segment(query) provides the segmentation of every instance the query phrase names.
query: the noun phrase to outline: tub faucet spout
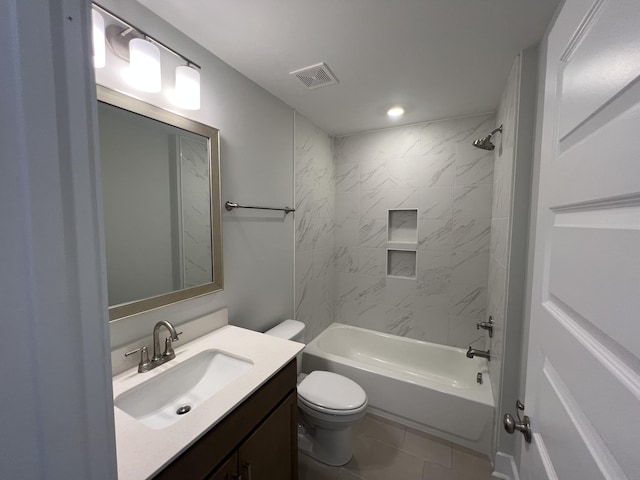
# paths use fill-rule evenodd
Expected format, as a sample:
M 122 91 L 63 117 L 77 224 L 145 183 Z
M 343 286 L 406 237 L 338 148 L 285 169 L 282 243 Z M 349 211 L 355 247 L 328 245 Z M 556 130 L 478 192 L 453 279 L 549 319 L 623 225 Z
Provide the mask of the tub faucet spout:
M 473 358 L 477 356 L 477 357 L 486 358 L 489 362 L 490 360 L 490 350 L 485 351 L 481 350 L 474 349 L 470 347 L 469 347 L 467 353 L 466 351 L 466 356 L 469 358 Z

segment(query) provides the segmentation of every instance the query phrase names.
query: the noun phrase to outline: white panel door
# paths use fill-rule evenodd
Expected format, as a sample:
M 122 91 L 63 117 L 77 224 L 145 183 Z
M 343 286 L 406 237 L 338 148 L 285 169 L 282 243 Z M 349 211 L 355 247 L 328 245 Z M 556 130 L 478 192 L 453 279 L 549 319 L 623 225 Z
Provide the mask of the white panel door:
M 525 413 L 532 418 L 533 442 L 523 445 L 520 472 L 523 479 L 597 480 L 602 479 L 640 479 L 640 0 L 566 0 L 547 38 L 542 131 L 539 149 L 541 159 L 525 407 Z

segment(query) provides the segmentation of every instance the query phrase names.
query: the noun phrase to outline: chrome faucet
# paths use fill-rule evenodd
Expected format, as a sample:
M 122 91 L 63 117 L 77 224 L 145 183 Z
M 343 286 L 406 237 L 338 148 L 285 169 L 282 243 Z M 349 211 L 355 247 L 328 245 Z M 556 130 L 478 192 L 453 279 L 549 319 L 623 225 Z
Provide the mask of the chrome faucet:
M 489 362 L 490 360 L 490 350 L 485 351 L 481 350 L 473 349 L 473 348 L 469 346 L 467 351 L 466 354 L 467 358 L 473 358 L 477 356 L 477 357 L 486 358 Z
M 493 321 L 492 316 L 489 316 L 489 318 L 487 322 L 480 322 L 476 324 L 477 330 L 482 329 L 487 330 L 490 338 L 492 338 L 493 334 Z
M 162 364 L 167 362 L 175 358 L 175 353 L 172 347 L 172 341 L 177 341 L 181 332 L 177 332 L 174 326 L 170 322 L 162 320 L 156 323 L 153 330 L 153 357 L 149 361 L 149 354 L 146 345 L 124 354 L 127 357 L 140 351 L 140 361 L 138 367 L 138 372 L 141 373 L 147 372 Z M 165 338 L 165 344 L 163 354 L 160 353 L 160 345 L 159 332 L 163 326 L 169 331 L 170 336 Z
M 152 362 L 156 362 L 162 360 L 159 364 L 161 364 L 174 358 L 175 358 L 175 353 L 172 347 L 172 341 L 177 341 L 179 338 L 174 326 L 169 322 L 165 320 L 156 323 L 153 330 L 153 338 L 154 346 Z M 160 344 L 159 335 L 160 329 L 165 326 L 171 335 L 165 339 L 165 349 L 162 355 L 160 353 Z

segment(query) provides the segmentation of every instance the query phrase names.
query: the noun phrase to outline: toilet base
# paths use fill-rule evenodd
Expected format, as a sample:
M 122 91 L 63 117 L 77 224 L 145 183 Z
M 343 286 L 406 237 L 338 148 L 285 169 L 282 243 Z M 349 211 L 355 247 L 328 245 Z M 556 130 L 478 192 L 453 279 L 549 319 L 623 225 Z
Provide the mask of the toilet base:
M 350 461 L 353 455 L 352 436 L 352 431 L 351 426 L 338 429 L 327 429 L 320 427 L 310 427 L 303 424 L 299 424 L 298 429 L 298 448 L 301 452 L 310 456 L 320 462 L 332 466 L 340 466 L 344 465 Z

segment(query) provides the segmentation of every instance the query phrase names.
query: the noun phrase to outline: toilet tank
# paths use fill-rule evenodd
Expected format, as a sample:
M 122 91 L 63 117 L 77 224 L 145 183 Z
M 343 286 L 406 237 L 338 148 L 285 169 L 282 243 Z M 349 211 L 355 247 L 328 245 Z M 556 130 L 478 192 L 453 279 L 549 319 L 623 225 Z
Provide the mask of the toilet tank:
M 269 330 L 265 332 L 265 334 L 302 343 L 305 327 L 304 323 L 294 320 L 289 319 L 285 320 Z
M 287 319 L 264 333 L 273 336 L 297 342 L 303 343 L 303 338 L 305 327 L 303 323 L 295 320 Z M 302 351 L 297 356 L 297 374 L 301 374 L 302 358 Z

